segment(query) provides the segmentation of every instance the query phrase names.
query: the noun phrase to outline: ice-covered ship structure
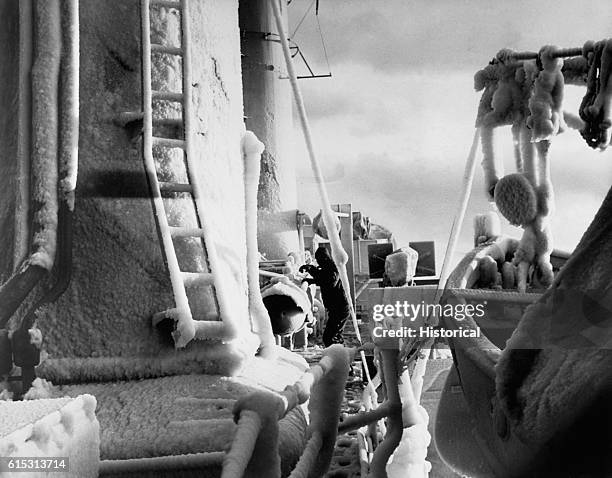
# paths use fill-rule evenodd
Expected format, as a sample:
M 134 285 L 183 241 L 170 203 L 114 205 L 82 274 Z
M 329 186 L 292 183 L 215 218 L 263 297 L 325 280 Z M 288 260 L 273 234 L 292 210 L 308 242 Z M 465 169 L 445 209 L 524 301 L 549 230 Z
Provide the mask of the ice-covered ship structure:
M 299 470 L 321 474 L 329 465 L 337 431 L 340 401 L 349 366 L 350 352 L 342 347 L 330 348 L 312 368 L 300 357 L 276 346 L 259 291 L 257 229 L 259 224 L 261 248 L 281 254 L 298 242 L 296 210 L 285 190 L 292 192 L 290 158 L 284 159 L 283 136 L 274 127 L 291 123 L 290 101 L 272 64 L 282 57 L 277 43 L 268 41 L 264 30 L 273 19 L 269 2 L 163 0 L 98 1 L 23 0 L 0 4 L 3 45 L 0 73 L 3 80 L 0 147 L 3 152 L 0 281 L 0 417 L 12 416 L 0 422 L 0 455 L 38 457 L 64 453 L 74 466 L 65 476 L 287 476 L 306 448 L 310 452 Z M 260 160 L 278 177 L 289 178 L 286 190 L 264 188 L 273 198 L 257 198 Z M 275 109 L 275 122 L 261 122 L 254 112 L 266 113 Z M 28 394 L 42 401 L 5 401 Z M 308 400 L 324 405 L 308 414 Z M 266 146 L 244 127 L 246 121 Z
M 439 405 L 434 438 L 441 456 L 456 472 L 473 477 L 575 476 L 596 477 L 611 475 L 612 418 L 612 371 L 609 252 L 612 242 L 612 213 L 610 192 L 572 254 L 553 249 L 549 218 L 554 209 L 549 157 L 550 141 L 568 125 L 578 129 L 589 146 L 603 150 L 609 146 L 612 42 L 605 40 L 566 50 L 545 46 L 539 53 L 503 51 L 475 77 L 477 90 L 484 89 L 477 122 L 483 145 L 486 192 L 510 223 L 523 226 L 524 234 L 520 241 L 487 230 L 477 221 L 476 248 L 464 257 L 448 278 L 443 301 L 451 304 L 484 304 L 486 312 L 483 316 L 443 318 L 441 325 L 448 329 L 466 328 L 480 331 L 480 337 L 449 339 L 455 361 Z M 493 153 L 492 129 L 511 124 L 515 142 L 516 174 L 502 176 Z M 587 86 L 578 116 L 562 110 L 563 84 Z

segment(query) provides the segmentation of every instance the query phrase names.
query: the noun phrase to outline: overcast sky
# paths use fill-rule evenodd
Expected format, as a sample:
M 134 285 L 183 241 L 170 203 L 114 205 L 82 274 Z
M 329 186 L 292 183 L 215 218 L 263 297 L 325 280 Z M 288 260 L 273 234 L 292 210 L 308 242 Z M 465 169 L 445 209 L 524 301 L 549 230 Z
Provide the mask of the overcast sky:
M 331 67 L 327 66 L 313 8 L 293 37 L 317 75 L 332 72 L 332 78 L 300 80 L 317 150 L 324 169 L 331 202 L 348 202 L 376 222 L 393 230 L 401 246 L 415 240 L 436 240 L 439 269 L 458 201 L 465 162 L 472 139 L 479 95 L 473 91 L 473 75 L 502 48 L 536 51 L 545 44 L 576 48 L 589 39 L 598 40 L 612 36 L 612 0 L 540 0 L 536 1 L 464 0 L 320 0 L 319 18 Z M 557 246 L 568 250 L 575 246 L 612 183 L 612 150 L 601 153 L 590 150 L 576 132 L 569 131 L 555 139 L 552 148 L 552 167 L 558 207 L 553 226 Z M 458 252 L 465 253 L 471 246 L 472 215 L 490 210 L 483 192 L 482 170 L 478 166 L 474 189 Z M 299 207 L 314 215 L 320 204 L 306 158 L 298 167 Z M 498 151 L 507 165 L 506 172 L 512 172 L 513 155 L 509 129 L 501 129 Z M 293 0 L 290 6 L 291 34 L 313 0 Z M 576 111 L 584 90 L 570 87 L 566 91 L 566 109 Z M 520 231 L 505 225 L 505 232 L 520 237 Z

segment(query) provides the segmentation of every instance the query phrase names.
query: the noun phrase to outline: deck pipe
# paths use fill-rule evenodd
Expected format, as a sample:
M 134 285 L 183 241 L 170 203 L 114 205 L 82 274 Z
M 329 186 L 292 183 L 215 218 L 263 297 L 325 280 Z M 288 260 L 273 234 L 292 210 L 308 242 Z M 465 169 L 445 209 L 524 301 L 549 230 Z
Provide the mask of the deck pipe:
M 35 85 L 31 83 L 31 89 L 21 85 L 30 85 L 28 79 L 32 68 L 32 81 L 34 81 L 34 73 L 32 62 L 33 40 L 32 34 L 33 26 L 32 0 L 23 0 L 19 6 L 19 27 L 20 37 L 19 70 L 20 85 L 19 92 L 18 139 L 19 185 L 18 198 L 19 210 L 16 215 L 15 221 L 16 227 L 16 235 L 14 256 L 19 260 L 24 259 L 22 265 L 0 289 L 0 328 L 4 328 L 19 307 L 42 278 L 44 278 L 50 269 L 47 264 L 39 264 L 35 259 L 37 246 L 32 243 L 30 254 L 25 259 L 23 249 L 27 246 L 30 233 L 28 222 L 31 206 L 30 188 L 37 185 L 37 179 L 42 182 L 46 179 L 37 175 L 35 170 L 31 171 L 34 176 L 30 180 L 30 151 L 39 130 L 32 131 L 33 116 L 35 116 L 31 102 L 31 92 L 35 90 Z M 41 230 L 45 227 L 34 214 L 32 229 Z
M 262 298 L 259 281 L 259 257 L 257 235 L 257 193 L 260 175 L 260 165 L 261 155 L 264 150 L 264 144 L 260 142 L 254 133 L 246 130 L 242 142 L 242 148 L 244 161 L 245 193 L 245 227 L 247 238 L 246 244 L 247 248 L 247 271 L 249 312 L 252 331 L 258 335 L 260 343 L 259 353 L 263 358 L 274 359 L 276 355 L 275 341 L 270 317 Z
M 37 310 L 44 305 L 55 301 L 63 294 L 71 281 L 72 261 L 72 228 L 78 160 L 79 97 L 79 39 L 78 0 L 48 1 L 37 0 L 33 8 L 37 24 L 36 35 L 36 55 L 33 67 L 32 86 L 35 93 L 41 85 L 47 94 L 33 97 L 33 122 L 34 128 L 32 161 L 34 170 L 47 159 L 36 154 L 52 153 L 55 149 L 55 174 L 48 172 L 57 185 L 52 188 L 57 194 L 57 220 L 52 241 L 55 246 L 55 257 L 51 256 L 45 272 L 49 271 L 55 266 L 55 281 L 49 290 L 29 309 L 12 337 L 13 360 L 15 365 L 22 368 L 22 392 L 28 391 L 35 377 L 34 367 L 40 363 L 40 349 L 32 343 L 28 330 L 34 325 Z M 36 130 L 42 120 L 48 126 L 47 135 Z M 40 141 L 46 141 L 46 146 L 37 151 Z M 52 103 L 48 108 L 43 105 L 49 98 Z M 29 291 L 35 287 L 37 281 L 30 284 Z M 48 178 L 41 174 L 43 180 Z

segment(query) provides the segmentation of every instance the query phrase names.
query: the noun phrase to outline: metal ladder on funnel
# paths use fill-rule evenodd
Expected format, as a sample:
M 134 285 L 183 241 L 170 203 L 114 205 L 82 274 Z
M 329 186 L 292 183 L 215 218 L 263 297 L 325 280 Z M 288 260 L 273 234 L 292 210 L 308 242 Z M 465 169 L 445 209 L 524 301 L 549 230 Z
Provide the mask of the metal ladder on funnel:
M 175 308 L 153 315 L 154 326 L 166 318 L 175 319 L 176 329 L 173 335 L 177 347 L 184 347 L 192 338 L 201 339 L 229 338 L 222 321 L 194 320 L 187 293 L 189 287 L 213 285 L 220 316 L 226 307 L 212 272 L 186 272 L 181 270 L 173 239 L 191 237 L 200 238 L 207 258 L 210 271 L 214 271 L 218 263 L 215 249 L 206 225 L 204 210 L 197 181 L 196 167 L 191 149 L 191 111 L 192 86 L 190 66 L 189 0 L 166 1 L 158 0 L 141 0 L 143 136 L 143 154 L 145 167 L 151 191 L 156 220 L 175 300 Z M 182 56 L 182 92 L 153 91 L 152 86 L 152 53 Z M 151 7 L 177 8 L 181 19 L 181 46 L 170 46 L 151 43 Z M 189 180 L 185 183 L 159 181 L 153 146 L 165 148 L 182 148 L 185 167 Z M 163 198 L 174 193 L 187 193 L 192 197 L 196 212 L 198 227 L 173 227 L 168 224 L 168 217 Z M 153 101 L 167 101 L 181 104 L 182 118 L 153 118 Z M 153 126 L 183 126 L 183 139 L 175 139 L 153 136 Z

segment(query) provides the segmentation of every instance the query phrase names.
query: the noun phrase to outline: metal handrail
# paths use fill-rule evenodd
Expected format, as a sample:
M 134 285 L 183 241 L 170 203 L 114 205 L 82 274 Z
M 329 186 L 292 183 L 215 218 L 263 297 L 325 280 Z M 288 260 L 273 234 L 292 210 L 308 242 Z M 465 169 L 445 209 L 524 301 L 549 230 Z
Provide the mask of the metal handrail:
M 256 442 L 262 429 L 263 422 L 259 414 L 252 410 L 246 410 L 240 411 L 237 427 L 231 448 L 223 459 L 223 467 L 222 478 L 238 477 L 242 477 L 253 454 Z
M 278 434 L 278 421 L 293 409 L 309 400 L 313 387 L 332 372 L 346 368 L 349 358 L 349 350 L 339 345 L 328 348 L 319 362 L 304 373 L 301 379 L 292 385 L 287 386 L 283 391 L 277 394 L 268 394 L 268 398 L 261 392 L 255 392 L 239 400 L 236 404 L 234 413 L 238 426 L 231 447 L 223 461 L 223 467 L 222 478 L 238 478 L 243 476 L 249 465 L 254 459 L 253 453 L 258 439 L 263 438 L 262 432 L 266 427 L 271 425 Z M 291 476 L 295 478 L 307 476 L 319 459 L 325 444 L 325 430 L 315 428 L 312 433 L 304 450 Z M 274 470 L 270 468 L 268 476 L 272 478 L 276 476 Z M 268 450 L 272 453 L 278 454 L 278 450 Z M 274 423 L 270 423 L 271 417 L 275 418 Z M 259 402 L 255 404 L 257 398 Z

